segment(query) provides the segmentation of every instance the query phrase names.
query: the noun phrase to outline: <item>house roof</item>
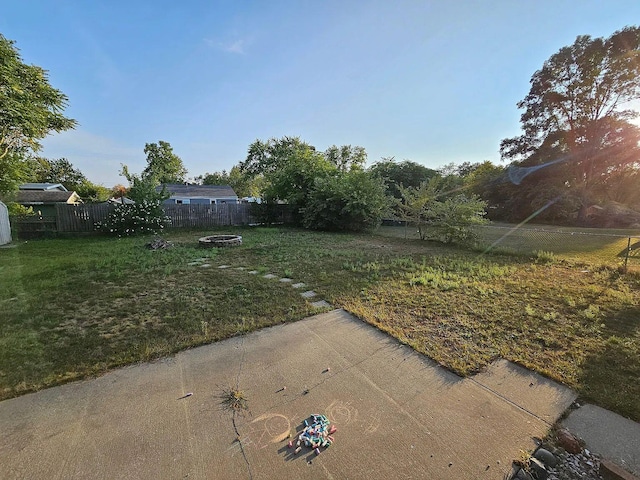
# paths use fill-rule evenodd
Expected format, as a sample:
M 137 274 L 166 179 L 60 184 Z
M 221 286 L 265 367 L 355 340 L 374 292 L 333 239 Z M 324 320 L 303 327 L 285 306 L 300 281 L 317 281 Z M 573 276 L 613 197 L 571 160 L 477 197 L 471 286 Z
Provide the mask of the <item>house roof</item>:
M 81 202 L 80 197 L 74 192 L 54 190 L 19 190 L 17 194 L 17 202 L 24 205 L 33 204 L 71 203 Z
M 207 185 L 185 184 L 165 184 L 166 190 L 170 193 L 172 197 L 188 197 L 215 198 L 237 198 L 237 195 L 231 187 L 227 185 Z M 155 188 L 159 193 L 162 189 L 161 185 Z
M 54 190 L 66 192 L 67 190 L 62 184 L 58 183 L 26 183 L 19 186 L 19 190 L 26 190 L 47 191 Z
M 124 197 L 117 197 L 119 198 L 112 197 L 106 201 L 108 202 L 106 203 L 115 204 L 126 204 L 128 205 L 137 203 L 135 201 L 127 197 L 122 196 Z

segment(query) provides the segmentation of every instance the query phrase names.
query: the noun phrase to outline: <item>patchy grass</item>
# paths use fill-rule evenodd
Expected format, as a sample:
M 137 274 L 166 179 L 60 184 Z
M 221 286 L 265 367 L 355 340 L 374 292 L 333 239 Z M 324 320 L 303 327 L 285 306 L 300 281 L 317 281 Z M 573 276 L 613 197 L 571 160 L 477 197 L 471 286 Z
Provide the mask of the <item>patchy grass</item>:
M 474 373 L 494 359 L 502 356 L 576 388 L 583 398 L 640 421 L 640 294 L 640 275 L 622 275 L 615 269 L 566 259 L 542 245 L 530 257 L 473 252 L 419 240 L 368 235 L 333 234 L 274 228 L 225 229 L 225 232 L 243 235 L 243 246 L 217 250 L 197 249 L 197 239 L 212 232 L 172 231 L 167 236 L 176 246 L 170 250 L 146 251 L 143 239 L 85 238 L 28 242 L 0 252 L 0 395 L 4 398 L 100 372 L 119 365 L 142 361 L 278 323 L 301 319 L 314 311 L 290 285 L 248 274 L 248 269 L 305 282 L 323 298 L 350 311 L 460 374 Z M 226 270 L 216 268 L 221 264 L 232 265 Z

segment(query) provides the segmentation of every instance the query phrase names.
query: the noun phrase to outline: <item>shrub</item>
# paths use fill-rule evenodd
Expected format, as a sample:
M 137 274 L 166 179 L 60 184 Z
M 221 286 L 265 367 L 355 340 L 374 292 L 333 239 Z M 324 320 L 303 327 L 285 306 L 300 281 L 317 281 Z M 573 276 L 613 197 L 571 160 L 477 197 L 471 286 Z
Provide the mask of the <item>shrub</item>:
M 106 221 L 96 223 L 96 230 L 120 237 L 125 236 L 160 233 L 164 228 L 170 224 L 170 219 L 165 215 L 163 210 L 159 201 L 145 200 L 134 204 L 117 204 L 114 208 L 108 215 Z
M 381 222 L 383 216 L 389 209 L 390 200 L 386 195 L 386 188 L 383 181 L 364 171 L 350 171 L 333 176 L 316 179 L 308 197 L 307 204 L 303 211 L 303 223 L 305 227 L 318 230 L 347 231 L 359 232 L 376 228 Z
M 536 262 L 539 263 L 548 264 L 557 262 L 557 257 L 553 252 L 541 250 L 537 250 L 533 252 L 533 253 L 536 258 Z

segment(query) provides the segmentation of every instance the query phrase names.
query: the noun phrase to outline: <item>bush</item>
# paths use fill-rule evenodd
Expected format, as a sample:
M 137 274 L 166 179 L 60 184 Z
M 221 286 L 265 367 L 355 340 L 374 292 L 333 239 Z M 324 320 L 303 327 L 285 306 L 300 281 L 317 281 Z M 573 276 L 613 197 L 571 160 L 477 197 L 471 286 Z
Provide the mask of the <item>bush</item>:
M 22 205 L 15 202 L 10 202 L 6 205 L 10 216 L 26 216 L 35 215 L 34 210 L 33 212 L 33 207 L 27 207 Z
M 468 197 L 462 194 L 452 195 L 442 192 L 436 176 L 429 181 L 422 184 L 417 188 L 400 188 L 403 197 L 398 206 L 401 219 L 417 227 L 421 240 L 433 240 L 445 243 L 455 243 L 465 245 L 474 245 L 477 241 L 477 234 L 472 230 L 472 226 L 486 223 L 485 216 L 486 203 L 474 196 Z
M 381 222 L 383 216 L 388 212 L 390 201 L 386 194 L 386 187 L 382 180 L 362 171 L 352 171 L 334 176 L 322 178 L 317 178 L 309 194 L 307 204 L 303 212 L 303 223 L 305 227 L 318 230 L 351 231 L 358 232 L 376 228 Z
M 170 219 L 165 215 L 163 210 L 159 201 L 144 200 L 135 204 L 119 204 L 115 205 L 114 210 L 109 213 L 105 221 L 96 223 L 96 230 L 120 237 L 127 236 L 160 233 L 164 228 L 170 224 Z

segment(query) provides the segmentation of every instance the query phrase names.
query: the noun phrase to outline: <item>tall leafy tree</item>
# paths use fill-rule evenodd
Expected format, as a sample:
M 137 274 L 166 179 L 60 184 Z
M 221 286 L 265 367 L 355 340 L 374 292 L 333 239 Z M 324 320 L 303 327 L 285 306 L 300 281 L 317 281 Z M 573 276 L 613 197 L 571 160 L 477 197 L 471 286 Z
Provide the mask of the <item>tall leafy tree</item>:
M 353 170 L 359 170 L 363 169 L 367 159 L 367 154 L 364 147 L 358 146 L 344 145 L 340 147 L 333 145 L 324 152 L 324 157 L 341 171 L 345 172 Z
M 32 167 L 33 180 L 37 182 L 50 183 L 60 183 L 65 186 L 68 190 L 77 190 L 79 185 L 87 181 L 86 177 L 79 169 L 74 167 L 72 163 L 67 158 L 53 159 L 49 159 L 41 157 L 35 157 L 29 161 Z
M 383 179 L 387 187 L 387 191 L 389 195 L 399 199 L 402 198 L 400 187 L 417 187 L 438 174 L 435 170 L 426 167 L 418 163 L 407 160 L 397 163 L 393 157 L 385 157 L 371 166 L 369 171 Z
M 95 184 L 92 182 L 77 168 L 66 158 L 54 159 L 49 159 L 41 157 L 34 157 L 27 160 L 30 167 L 30 180 L 37 182 L 50 183 L 60 183 L 70 191 L 74 191 L 82 198 L 84 202 L 99 202 L 107 200 L 110 195 L 109 189 L 101 185 Z
M 316 180 L 338 172 L 338 168 L 314 147 L 303 141 L 298 137 L 285 137 L 278 139 L 273 138 L 266 141 L 257 140 L 249 146 L 247 158 L 239 164 L 239 171 L 250 178 L 257 178 L 262 177 L 262 196 L 268 203 L 283 202 L 293 206 L 294 223 L 302 223 L 302 214 L 309 200 L 309 194 Z
M 640 27 L 627 27 L 606 38 L 595 38 L 580 35 L 573 44 L 562 48 L 545 62 L 542 68 L 532 75 L 530 92 L 517 106 L 524 111 L 521 116 L 523 134 L 517 137 L 505 139 L 501 142 L 501 155 L 522 169 L 513 183 L 523 184 L 523 190 L 534 188 L 532 184 L 538 182 L 564 197 L 572 197 L 579 208 L 578 219 L 583 221 L 588 205 L 603 200 L 603 188 L 621 171 L 640 168 L 640 152 L 638 145 L 640 129 L 629 122 L 639 114 L 628 108 L 630 102 L 640 98 Z M 543 169 L 531 168 L 544 165 Z
M 225 169 L 220 172 L 206 173 L 195 178 L 195 182 L 205 185 L 227 185 L 231 186 L 236 194 L 240 197 L 260 197 L 264 186 L 264 175 L 258 175 L 253 176 L 241 172 L 240 168 L 236 164 L 228 173 Z
M 181 183 L 185 181 L 187 171 L 181 158 L 174 153 L 170 143 L 161 140 L 157 143 L 149 143 L 145 144 L 144 152 L 147 156 L 147 166 L 143 172 L 143 176 L 152 177 L 160 184 L 177 183 Z
M 290 159 L 299 157 L 320 155 L 314 147 L 303 141 L 298 137 L 293 137 L 285 136 L 279 139 L 271 138 L 265 142 L 258 139 L 252 143 L 249 147 L 246 159 L 238 164 L 241 172 L 252 176 L 261 174 L 265 176 L 281 168 L 287 164 Z
M 25 178 L 25 154 L 39 150 L 41 140 L 51 132 L 59 132 L 74 128 L 77 121 L 64 116 L 63 111 L 67 104 L 68 99 L 61 91 L 54 88 L 49 84 L 47 71 L 40 67 L 24 63 L 14 42 L 0 34 L 0 173 L 0 193 L 14 190 Z
M 279 158 L 279 168 L 264 175 L 267 182 L 264 192 L 266 201 L 284 201 L 302 210 L 306 205 L 309 193 L 316 180 L 336 172 L 336 167 L 325 159 L 323 155 L 313 149 L 295 150 L 286 158 Z

